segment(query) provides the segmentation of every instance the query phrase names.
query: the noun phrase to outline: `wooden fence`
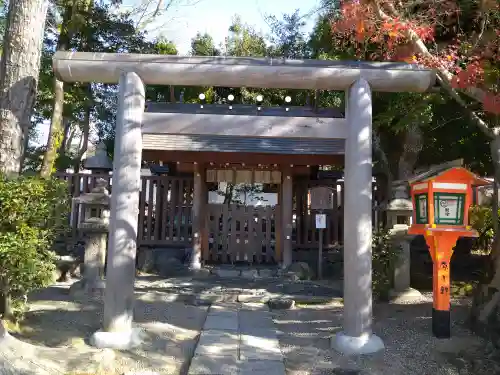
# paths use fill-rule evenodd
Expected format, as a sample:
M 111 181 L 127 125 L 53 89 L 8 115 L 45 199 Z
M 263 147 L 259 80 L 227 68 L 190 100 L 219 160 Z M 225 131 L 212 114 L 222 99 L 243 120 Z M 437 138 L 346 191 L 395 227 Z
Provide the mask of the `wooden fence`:
M 139 217 L 138 238 L 140 245 L 152 245 L 165 246 L 186 245 L 191 243 L 192 237 L 192 213 L 191 215 L 193 200 L 193 178 L 186 177 L 152 176 L 143 176 L 141 179 L 141 187 Z
M 343 210 L 344 200 L 344 184 L 343 180 L 311 181 L 306 179 L 296 181 L 293 188 L 294 200 L 293 212 L 295 217 L 292 238 L 295 249 L 319 248 L 319 232 L 315 227 L 315 216 L 318 211 L 311 210 L 308 192 L 313 188 L 317 186 L 328 186 L 332 194 L 332 209 L 322 210 L 326 217 L 326 228 L 323 232 L 323 243 L 326 248 L 330 248 L 335 247 L 343 243 L 343 232 L 344 214 Z M 374 227 L 385 224 L 385 213 L 375 209 L 372 212 L 372 223 Z M 373 201 L 376 207 L 378 204 L 378 188 L 374 183 L 372 193 Z
M 193 177 L 142 176 L 139 201 L 138 234 L 139 245 L 164 247 L 181 246 L 190 246 L 192 238 Z M 211 257 L 219 259 L 227 258 L 227 247 L 230 242 L 242 247 L 233 256 L 238 258 L 253 257 L 255 262 L 267 262 L 274 252 L 276 223 L 279 223 L 279 210 L 273 207 L 240 207 L 224 205 L 208 204 L 208 225 Z M 319 182 L 298 179 L 293 185 L 294 204 L 293 208 L 294 220 L 292 239 L 294 248 L 299 249 L 317 248 L 319 240 L 319 231 L 315 229 L 315 212 L 309 208 L 308 191 Z M 323 211 L 327 216 L 327 229 L 323 230 L 325 248 L 338 246 L 343 240 L 343 208 L 344 194 L 343 181 L 328 181 L 333 193 L 333 209 Z M 101 174 L 60 174 L 56 176 L 67 181 L 70 195 L 76 197 L 89 192 L 96 186 L 97 179 L 102 178 L 108 181 L 110 192 L 112 192 L 112 176 Z M 73 207 L 70 220 L 73 236 L 78 237 L 77 225 L 83 220 L 84 211 L 79 207 Z M 246 238 L 250 226 L 254 226 L 259 240 Z M 380 213 L 374 210 L 373 223 L 380 222 Z M 224 226 L 230 221 L 243 223 L 230 228 Z M 254 249 L 248 248 L 252 242 L 255 246 L 256 241 L 263 245 Z M 238 239 L 246 241 L 238 243 Z M 227 236 L 234 232 L 234 236 Z
M 146 176 L 141 176 L 141 189 L 139 198 L 138 241 L 140 245 L 173 246 L 184 246 L 190 244 L 192 230 L 191 213 L 193 194 L 193 177 Z M 56 176 L 68 182 L 69 193 L 73 198 L 89 192 L 95 187 L 98 179 L 103 178 L 108 182 L 108 188 L 112 194 L 112 176 L 103 174 L 57 174 Z M 70 224 L 74 238 L 78 238 L 78 224 L 84 220 L 84 211 L 79 207 L 73 206 L 70 218 Z

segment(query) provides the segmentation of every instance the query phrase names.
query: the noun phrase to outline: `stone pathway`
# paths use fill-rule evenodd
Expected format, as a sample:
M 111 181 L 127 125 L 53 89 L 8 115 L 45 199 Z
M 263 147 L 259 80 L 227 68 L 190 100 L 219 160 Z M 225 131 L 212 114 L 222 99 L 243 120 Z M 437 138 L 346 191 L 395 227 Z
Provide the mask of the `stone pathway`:
M 242 303 L 221 303 L 211 305 L 189 369 L 188 375 L 248 375 L 252 374 L 273 375 L 285 375 L 285 368 L 275 326 L 267 306 L 260 304 Z
M 284 298 L 293 299 L 298 303 L 325 303 L 342 297 L 342 282 L 329 282 L 330 285 L 322 285 L 309 281 L 293 281 L 276 278 L 248 279 L 237 277 L 223 277 L 212 275 L 205 277 L 174 277 L 167 279 L 152 276 L 140 276 L 136 278 L 136 294 L 141 294 L 147 292 L 158 292 L 165 296 L 165 300 L 181 302 L 194 305 L 209 305 L 224 302 L 240 302 L 267 303 L 270 298 Z

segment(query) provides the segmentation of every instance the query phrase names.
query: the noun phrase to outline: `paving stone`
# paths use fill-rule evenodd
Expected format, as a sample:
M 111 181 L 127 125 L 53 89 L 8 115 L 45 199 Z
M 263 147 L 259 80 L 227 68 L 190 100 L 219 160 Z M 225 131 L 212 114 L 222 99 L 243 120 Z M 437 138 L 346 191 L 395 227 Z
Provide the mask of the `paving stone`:
M 239 294 L 237 300 L 242 303 L 266 303 L 269 299 L 269 297 L 265 295 L 242 294 Z
M 211 357 L 213 356 L 226 357 L 234 357 L 236 360 L 238 355 L 239 335 L 237 333 L 233 334 L 228 332 L 214 331 L 203 331 L 200 335 L 199 341 L 195 351 L 195 355 Z
M 256 329 L 260 330 L 265 329 L 274 330 L 274 323 L 272 317 L 270 313 L 266 311 L 245 311 L 241 310 L 239 314 L 240 332 L 243 334 L 252 334 Z
M 240 360 L 246 360 L 262 359 L 265 360 L 282 360 L 283 356 L 281 352 L 279 342 L 275 331 L 270 331 L 266 329 L 264 330 L 255 330 L 252 335 L 243 334 L 241 335 L 240 350 Z
M 189 375 L 239 375 L 239 368 L 237 358 L 229 357 L 205 356 L 196 356 L 192 359 L 188 374 Z
M 277 360 L 255 360 L 243 362 L 240 367 L 239 375 L 285 375 L 285 367 L 283 361 Z
M 240 277 L 241 273 L 241 271 L 240 270 L 230 269 L 215 269 L 215 273 L 218 277 L 225 278 Z
M 215 313 L 227 311 L 232 311 L 237 312 L 238 310 L 241 306 L 239 303 L 229 302 L 219 302 L 219 303 L 212 305 L 210 309 L 209 313 Z
M 251 311 L 260 311 L 269 312 L 269 309 L 267 305 L 262 303 L 261 303 L 246 302 L 241 304 L 241 310 L 242 312 Z
M 262 278 L 272 278 L 277 276 L 277 271 L 275 270 L 266 269 L 262 269 L 260 270 L 259 271 L 259 277 Z
M 193 358 L 191 364 L 188 375 L 214 374 L 221 375 L 231 374 L 238 375 L 285 375 L 285 367 L 283 363 L 283 358 L 272 316 L 267 306 L 263 304 L 247 303 L 242 304 L 236 303 L 219 303 L 211 306 Z
M 198 296 L 193 300 L 192 304 L 196 306 L 211 306 L 212 304 L 224 301 L 224 297 L 221 295 L 216 295 L 212 296 Z
M 258 277 L 259 275 L 258 271 L 256 270 L 242 270 L 241 273 L 241 277 L 245 279 L 254 279 Z
M 221 311 L 219 312 L 210 312 L 208 315 L 203 328 L 205 330 L 213 330 L 234 331 L 238 331 L 238 316 L 237 312 L 229 311 Z

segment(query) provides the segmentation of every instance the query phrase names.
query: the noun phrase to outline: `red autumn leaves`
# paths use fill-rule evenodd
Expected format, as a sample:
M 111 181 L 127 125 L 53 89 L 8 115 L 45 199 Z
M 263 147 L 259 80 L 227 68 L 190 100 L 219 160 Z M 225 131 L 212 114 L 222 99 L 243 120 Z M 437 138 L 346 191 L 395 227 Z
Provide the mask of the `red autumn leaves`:
M 488 42 L 477 45 L 472 38 L 459 33 L 453 42 L 435 44 L 435 32 L 438 27 L 454 28 L 461 11 L 454 0 L 439 0 L 429 1 L 426 7 L 420 7 L 419 12 L 409 13 L 410 8 L 399 9 L 401 2 L 387 0 L 383 1 L 373 0 L 355 1 L 342 2 L 340 16 L 333 21 L 332 30 L 337 37 L 335 43 L 340 46 L 354 46 L 358 58 L 363 59 L 399 61 L 422 64 L 434 68 L 443 68 L 453 74 L 450 84 L 457 89 L 478 88 L 486 92 L 482 97 L 483 109 L 496 115 L 500 114 L 499 72 L 500 52 L 500 30 L 493 30 L 493 37 L 489 35 Z M 432 47 L 429 54 L 423 55 L 415 52 L 414 44 L 421 42 Z M 492 6 L 488 10 L 500 10 L 498 2 L 489 2 Z M 399 13 L 394 15 L 398 8 Z

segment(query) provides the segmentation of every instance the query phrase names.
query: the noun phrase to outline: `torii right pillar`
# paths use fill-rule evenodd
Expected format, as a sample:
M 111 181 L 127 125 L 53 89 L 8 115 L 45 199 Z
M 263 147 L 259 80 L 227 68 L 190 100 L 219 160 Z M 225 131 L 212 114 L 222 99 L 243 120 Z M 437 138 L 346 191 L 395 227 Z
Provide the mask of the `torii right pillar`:
M 360 78 L 346 91 L 346 117 L 348 125 L 348 134 L 346 139 L 344 183 L 345 188 L 344 207 L 344 296 L 343 331 L 332 338 L 331 347 L 346 355 L 367 354 L 373 353 L 384 349 L 384 345 L 381 339 L 372 333 L 372 177 L 372 101 L 371 88 L 366 80 Z

